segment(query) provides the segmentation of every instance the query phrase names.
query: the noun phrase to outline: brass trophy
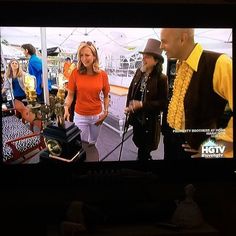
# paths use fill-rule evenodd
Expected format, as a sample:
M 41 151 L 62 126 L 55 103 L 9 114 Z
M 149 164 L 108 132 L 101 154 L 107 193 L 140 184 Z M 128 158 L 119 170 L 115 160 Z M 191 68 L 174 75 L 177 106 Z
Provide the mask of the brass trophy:
M 39 118 L 39 113 L 41 105 L 37 103 L 36 85 L 36 77 L 29 74 L 26 74 L 24 78 L 25 90 L 26 94 L 26 98 L 28 102 L 28 105 L 27 105 L 30 109 L 35 115 L 35 119 Z
M 43 128 L 45 128 L 51 121 L 52 112 L 53 112 L 50 106 L 51 105 L 44 104 L 40 104 L 37 102 L 36 85 L 36 77 L 29 74 L 26 74 L 24 81 L 26 96 L 27 101 L 28 105 L 27 106 L 34 115 L 34 120 L 38 120 L 42 121 Z
M 56 96 L 50 95 L 49 100 L 50 105 L 43 104 L 39 104 L 35 101 L 37 96 L 35 90 L 32 85 L 26 86 L 27 97 L 30 109 L 34 113 L 36 118 L 40 117 L 43 123 L 43 130 L 42 134 L 44 137 L 46 148 L 47 149 L 40 153 L 40 161 L 68 162 L 72 162 L 83 161 L 86 159 L 86 154 L 82 147 L 82 144 L 80 134 L 80 130 L 73 122 L 69 122 L 64 120 L 64 110 L 65 90 L 63 81 L 59 81 L 58 90 Z

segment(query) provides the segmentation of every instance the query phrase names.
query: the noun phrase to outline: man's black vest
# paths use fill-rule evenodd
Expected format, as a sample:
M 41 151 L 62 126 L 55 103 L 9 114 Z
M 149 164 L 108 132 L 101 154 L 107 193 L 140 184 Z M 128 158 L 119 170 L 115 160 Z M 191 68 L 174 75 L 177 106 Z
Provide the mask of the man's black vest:
M 217 124 L 224 111 L 227 101 L 214 92 L 213 87 L 213 77 L 215 66 L 217 60 L 221 54 L 207 51 L 203 51 L 202 55 L 201 55 L 198 67 L 198 71 L 193 73 L 184 101 L 185 119 L 185 128 L 190 130 L 195 131 L 202 129 L 214 129 L 218 128 Z M 186 132 L 186 140 L 192 148 L 198 149 L 201 144 L 205 140 L 210 136 L 204 132 Z

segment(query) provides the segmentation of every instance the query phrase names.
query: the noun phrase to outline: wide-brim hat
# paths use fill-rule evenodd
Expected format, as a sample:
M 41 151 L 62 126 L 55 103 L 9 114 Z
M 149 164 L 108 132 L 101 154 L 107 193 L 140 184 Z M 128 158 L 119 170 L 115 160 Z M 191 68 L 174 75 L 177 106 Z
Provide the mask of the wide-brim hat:
M 139 53 L 144 54 L 150 54 L 156 56 L 164 62 L 164 59 L 162 55 L 161 55 L 163 50 L 160 48 L 161 42 L 159 40 L 153 39 L 148 39 L 148 41 L 145 47 L 144 51 L 139 52 Z

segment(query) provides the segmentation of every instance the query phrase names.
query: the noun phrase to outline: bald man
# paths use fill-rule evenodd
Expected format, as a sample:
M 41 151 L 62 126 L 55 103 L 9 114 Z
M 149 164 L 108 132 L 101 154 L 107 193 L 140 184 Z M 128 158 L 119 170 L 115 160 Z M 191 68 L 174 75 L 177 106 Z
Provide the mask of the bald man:
M 198 157 L 205 156 L 203 145 L 208 141 L 212 141 L 221 147 L 224 153 L 213 153 L 212 157 L 233 157 L 233 119 L 232 114 L 233 110 L 232 71 L 232 59 L 224 54 L 203 50 L 202 46 L 194 41 L 194 29 L 190 28 L 163 28 L 161 31 L 161 43 L 160 48 L 165 51 L 168 59 L 173 58 L 177 59 L 176 70 L 176 76 L 174 81 L 173 94 L 168 105 L 167 122 L 170 127 L 175 138 L 170 138 L 173 145 L 172 150 L 174 150 L 174 146 L 177 142 L 182 147 L 176 147 L 176 152 L 182 148 L 185 152 L 180 154 L 178 158 L 194 157 Z M 221 127 L 219 123 L 226 110 L 228 109 L 230 116 L 225 128 Z

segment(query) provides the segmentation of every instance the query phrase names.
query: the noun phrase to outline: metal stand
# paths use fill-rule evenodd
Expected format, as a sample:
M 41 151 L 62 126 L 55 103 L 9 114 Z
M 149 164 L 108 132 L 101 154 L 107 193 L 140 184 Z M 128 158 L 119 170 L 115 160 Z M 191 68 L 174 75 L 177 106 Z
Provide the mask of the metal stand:
M 125 120 L 124 129 L 122 136 L 121 146 L 120 150 L 119 159 L 118 160 L 120 161 L 123 148 L 124 138 L 126 133 L 127 133 L 129 125 L 128 121 L 129 117 L 129 113 L 127 113 L 126 116 Z
M 132 131 L 131 134 L 130 134 L 125 138 L 124 138 L 126 133 L 127 133 L 129 125 L 128 122 L 129 115 L 127 113 L 125 121 L 124 130 L 122 137 L 122 139 L 121 143 L 120 143 L 111 151 L 104 157 L 99 161 L 103 161 L 120 146 L 121 146 L 121 148 L 119 156 L 119 162 L 120 160 L 123 147 L 123 143 L 134 133 Z

